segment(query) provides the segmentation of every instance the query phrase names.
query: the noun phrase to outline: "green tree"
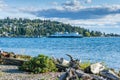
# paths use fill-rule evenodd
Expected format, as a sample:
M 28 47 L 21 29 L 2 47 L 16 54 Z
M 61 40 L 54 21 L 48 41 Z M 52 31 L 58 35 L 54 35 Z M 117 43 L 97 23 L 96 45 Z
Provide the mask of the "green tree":
M 90 33 L 89 32 L 85 32 L 85 36 L 88 37 L 90 37 Z

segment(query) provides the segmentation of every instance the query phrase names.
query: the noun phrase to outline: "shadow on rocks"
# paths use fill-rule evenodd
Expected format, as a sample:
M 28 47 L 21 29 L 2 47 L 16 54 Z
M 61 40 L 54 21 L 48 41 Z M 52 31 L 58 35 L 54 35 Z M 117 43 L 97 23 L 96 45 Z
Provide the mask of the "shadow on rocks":
M 20 71 L 17 69 L 6 69 L 8 70 L 3 70 L 3 72 L 8 73 L 24 73 L 26 72 Z

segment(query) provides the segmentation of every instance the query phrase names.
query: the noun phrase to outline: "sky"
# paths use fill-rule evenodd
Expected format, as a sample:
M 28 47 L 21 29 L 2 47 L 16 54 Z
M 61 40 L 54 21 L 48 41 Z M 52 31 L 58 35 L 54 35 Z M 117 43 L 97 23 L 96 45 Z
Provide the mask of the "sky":
M 43 19 L 46 19 L 53 20 L 69 24 L 76 26 L 84 27 L 84 28 L 92 30 L 95 30 L 107 33 L 115 33 L 120 34 L 120 0 L 0 0 L 0 19 L 7 18 L 5 17 L 16 18 L 28 18 L 33 19 L 37 18 L 45 20 Z

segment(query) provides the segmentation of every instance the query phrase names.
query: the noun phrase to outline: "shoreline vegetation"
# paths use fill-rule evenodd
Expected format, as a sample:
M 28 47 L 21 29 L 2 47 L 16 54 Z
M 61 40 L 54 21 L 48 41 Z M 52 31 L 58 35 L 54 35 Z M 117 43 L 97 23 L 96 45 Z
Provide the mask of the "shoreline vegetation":
M 120 80 L 120 71 L 117 72 L 113 69 L 109 68 L 104 64 L 100 62 L 94 63 L 88 62 L 90 61 L 84 62 L 80 62 L 80 60 L 76 59 L 70 55 L 69 54 L 65 54 L 70 58 L 70 61 L 68 61 L 62 58 L 58 59 L 54 58 L 56 57 L 51 57 L 44 55 L 41 54 L 35 57 L 32 57 L 28 55 L 19 55 L 12 52 L 8 52 L 2 51 L 0 53 L 0 80 L 18 80 Z
M 83 36 L 84 37 L 120 37 L 120 35 L 118 34 L 111 33 L 107 34 L 103 32 L 90 30 L 88 29 L 83 28 L 79 26 L 73 26 L 69 24 L 65 24 L 61 22 L 46 20 L 35 19 L 31 20 L 32 19 L 15 18 L 10 18 L 8 17 L 4 19 L 0 19 L 0 37 L 16 37 L 20 38 L 18 37 L 27 38 L 32 38 L 47 37 L 56 33 L 59 32 L 65 33 L 66 32 L 70 33 L 77 32 Z

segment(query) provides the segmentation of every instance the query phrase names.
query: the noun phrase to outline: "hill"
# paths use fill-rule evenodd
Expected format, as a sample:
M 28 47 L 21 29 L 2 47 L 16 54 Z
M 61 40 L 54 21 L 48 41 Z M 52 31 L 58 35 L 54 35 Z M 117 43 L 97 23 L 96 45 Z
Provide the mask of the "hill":
M 92 37 L 107 36 L 120 36 L 116 34 L 107 34 L 97 31 L 91 31 L 87 29 L 81 27 L 75 26 L 73 26 L 69 24 L 65 24 L 60 22 L 47 20 L 33 19 L 34 20 L 28 19 L 21 19 L 23 18 L 16 19 L 18 18 L 11 19 L 8 17 L 5 19 L 0 19 L 0 36 L 3 37 L 44 37 L 48 36 L 57 32 L 69 32 L 67 33 L 75 32 L 79 32 L 77 33 L 81 34 L 86 37 Z

